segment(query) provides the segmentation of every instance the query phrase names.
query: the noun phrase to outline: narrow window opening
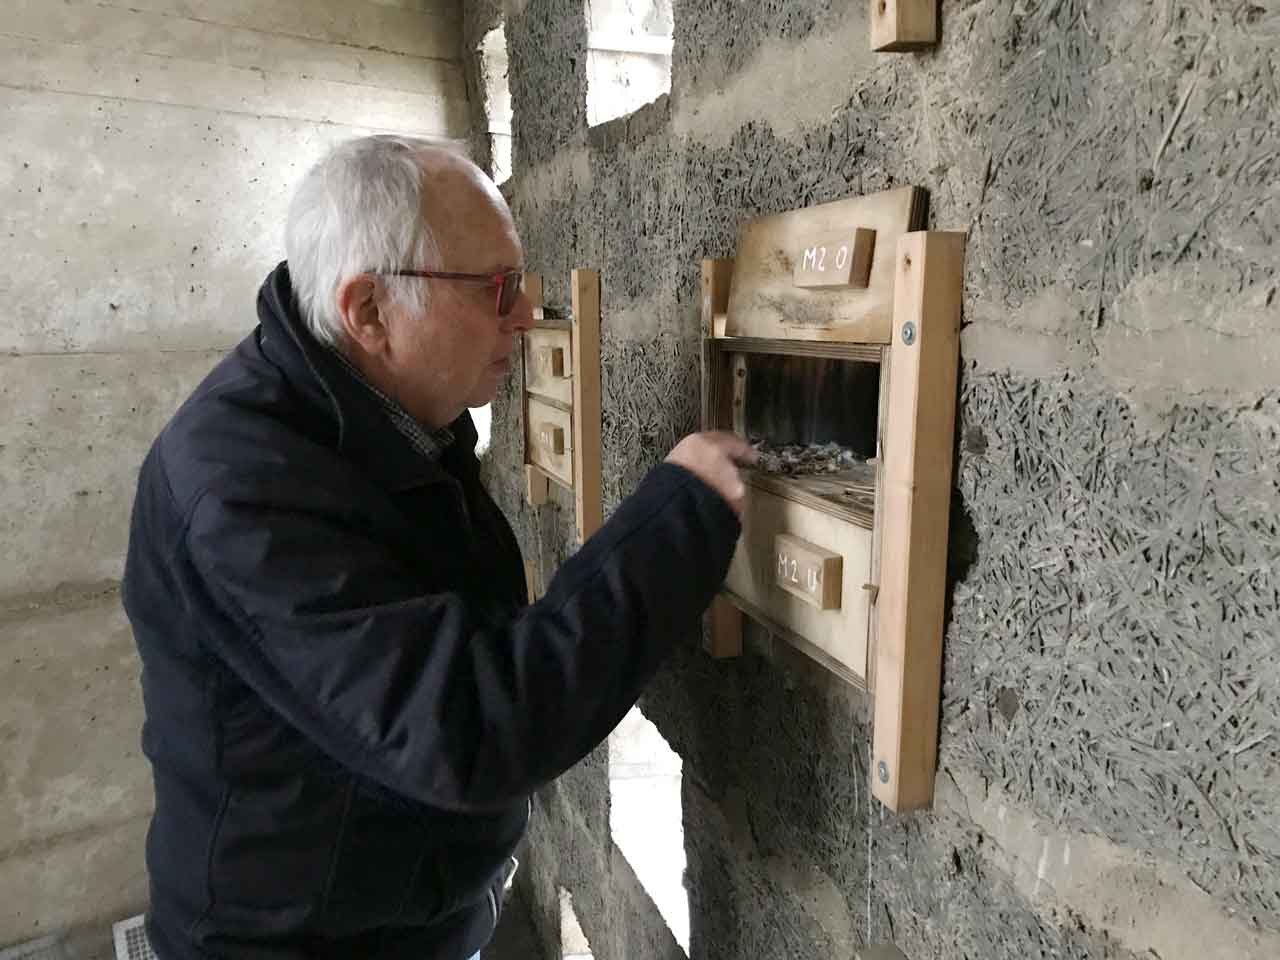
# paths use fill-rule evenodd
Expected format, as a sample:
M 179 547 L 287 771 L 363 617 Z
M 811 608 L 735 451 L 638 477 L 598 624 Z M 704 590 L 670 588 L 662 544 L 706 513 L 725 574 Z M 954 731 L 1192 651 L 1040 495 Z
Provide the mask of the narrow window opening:
M 638 707 L 632 709 L 609 737 L 610 827 L 614 843 L 619 847 L 687 956 L 689 952 L 689 905 L 684 880 L 686 865 L 681 792 L 682 760 Z
M 559 889 L 561 960 L 594 960 L 589 943 L 580 925 L 572 904 L 572 895 L 566 889 Z
M 491 150 L 491 174 L 495 183 L 504 184 L 512 176 L 512 110 L 509 83 L 508 57 L 504 23 L 500 23 L 485 34 L 478 48 L 483 88 L 484 107 Z M 491 437 L 492 407 L 488 404 L 470 411 L 478 433 L 476 456 L 484 456 L 489 449 Z
M 483 406 L 471 408 L 470 413 L 477 432 L 477 441 L 475 451 L 477 457 L 482 457 L 487 453 L 491 442 L 492 416 L 492 404 L 484 404 Z
M 512 110 L 508 74 L 508 58 L 504 24 L 501 23 L 486 34 L 480 44 L 480 59 L 484 89 L 484 105 L 492 151 L 492 175 L 495 183 L 502 184 L 512 175 Z
M 589 125 L 594 126 L 627 115 L 670 91 L 674 18 L 671 0 L 589 0 L 586 11 L 588 28 L 587 79 L 587 109 Z

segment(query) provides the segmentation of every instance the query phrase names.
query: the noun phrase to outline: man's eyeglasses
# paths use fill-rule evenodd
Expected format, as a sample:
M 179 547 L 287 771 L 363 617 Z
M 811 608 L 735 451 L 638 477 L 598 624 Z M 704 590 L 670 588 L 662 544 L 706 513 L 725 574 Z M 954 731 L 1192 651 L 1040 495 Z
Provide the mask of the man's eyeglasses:
M 388 276 L 411 277 L 451 280 L 492 285 L 497 287 L 496 312 L 499 317 L 506 317 L 514 307 L 522 286 L 523 270 L 510 270 L 495 274 L 479 274 L 435 271 L 403 270 L 381 273 Z

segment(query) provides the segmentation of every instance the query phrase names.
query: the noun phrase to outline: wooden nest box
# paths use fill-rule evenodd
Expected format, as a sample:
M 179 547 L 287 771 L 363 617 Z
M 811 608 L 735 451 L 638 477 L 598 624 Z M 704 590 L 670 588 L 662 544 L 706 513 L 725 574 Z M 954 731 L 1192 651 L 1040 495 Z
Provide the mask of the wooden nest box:
M 574 493 L 578 541 L 585 542 L 602 524 L 601 448 L 600 277 L 596 270 L 578 269 L 571 273 L 571 311 L 552 311 L 544 306 L 544 287 L 541 275 L 526 273 L 525 290 L 533 305 L 535 326 L 523 336 L 522 350 L 524 445 L 526 496 L 531 505 L 539 506 L 547 501 L 552 482 Z
M 875 701 L 871 780 L 875 794 L 892 810 L 908 810 L 931 805 L 936 762 L 948 523 L 952 470 L 965 235 L 925 231 L 926 192 L 908 187 L 757 219 L 741 228 L 736 258 L 702 262 L 702 311 L 708 337 L 703 350 L 703 423 L 705 428 L 731 430 L 764 448 L 763 468 L 749 471 L 743 534 L 722 595 L 711 612 L 710 652 L 718 657 L 741 652 L 741 615 L 755 619 L 848 682 L 871 692 Z

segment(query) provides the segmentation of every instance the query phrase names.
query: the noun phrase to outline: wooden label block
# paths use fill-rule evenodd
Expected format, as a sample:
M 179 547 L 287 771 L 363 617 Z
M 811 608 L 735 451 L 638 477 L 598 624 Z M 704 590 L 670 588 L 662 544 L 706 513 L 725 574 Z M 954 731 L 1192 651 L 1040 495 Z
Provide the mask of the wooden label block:
M 553 423 L 545 422 L 539 425 L 538 430 L 539 441 L 546 450 L 558 456 L 565 453 L 565 432 L 563 428 Z
M 875 230 L 858 228 L 850 232 L 844 232 L 822 236 L 805 243 L 795 258 L 794 286 L 806 288 L 826 288 L 849 287 L 864 289 L 869 285 L 875 238 Z
M 821 610 L 839 610 L 842 584 L 842 556 L 788 533 L 775 536 L 775 584 Z
M 537 362 L 539 370 L 544 376 L 556 378 L 564 378 L 566 366 L 564 349 L 556 347 L 544 346 L 537 352 Z

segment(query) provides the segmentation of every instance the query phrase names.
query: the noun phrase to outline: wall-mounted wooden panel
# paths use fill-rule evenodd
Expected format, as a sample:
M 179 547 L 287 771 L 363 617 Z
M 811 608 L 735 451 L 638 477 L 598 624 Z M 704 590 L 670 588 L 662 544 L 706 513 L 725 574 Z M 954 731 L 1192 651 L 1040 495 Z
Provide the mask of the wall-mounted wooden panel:
M 795 633 L 844 668 L 842 672 L 860 684 L 866 676 L 869 592 L 864 589 L 870 570 L 871 531 L 810 507 L 749 486 L 743 514 L 743 532 L 726 581 L 727 591 L 765 614 L 767 619 Z M 823 609 L 778 586 L 776 543 L 779 536 L 793 536 L 839 556 L 842 573 L 837 609 Z
M 572 445 L 573 429 L 571 412 L 531 396 L 528 403 L 527 435 L 526 439 L 528 454 L 531 462 L 567 486 L 573 486 L 573 461 L 574 451 Z
M 573 404 L 572 334 L 567 330 L 542 329 L 536 328 L 527 332 L 524 337 L 526 389 L 529 393 L 554 400 L 567 406 Z
M 920 188 L 906 187 L 862 197 L 856 197 L 754 220 L 743 226 L 734 260 L 725 328 L 725 336 L 817 341 L 883 343 L 889 340 L 893 310 L 894 254 L 899 237 L 923 224 L 927 197 Z M 803 264 L 804 252 L 820 241 L 845 232 L 852 238 L 857 228 L 876 231 L 867 286 L 818 289 L 795 286 L 796 269 Z

